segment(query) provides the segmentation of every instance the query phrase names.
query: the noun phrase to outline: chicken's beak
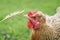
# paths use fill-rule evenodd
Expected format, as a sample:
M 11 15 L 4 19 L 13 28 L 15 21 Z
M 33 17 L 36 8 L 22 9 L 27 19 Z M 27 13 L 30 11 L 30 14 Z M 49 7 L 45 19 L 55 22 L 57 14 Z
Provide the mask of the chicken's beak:
M 27 15 L 24 15 L 24 17 L 29 19 L 30 20 L 34 23 L 38 23 L 36 21 L 31 18 Z
M 28 15 L 24 15 L 24 17 L 29 19 L 29 16 Z

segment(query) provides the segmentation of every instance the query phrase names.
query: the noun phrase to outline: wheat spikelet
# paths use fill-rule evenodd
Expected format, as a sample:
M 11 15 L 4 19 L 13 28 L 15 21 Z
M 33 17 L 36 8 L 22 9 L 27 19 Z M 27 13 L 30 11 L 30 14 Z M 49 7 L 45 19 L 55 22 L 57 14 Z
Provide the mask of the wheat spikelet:
M 17 15 L 18 14 L 20 14 L 24 12 L 24 10 L 20 11 L 18 11 L 10 14 L 5 17 L 5 18 L 0 21 L 1 22 L 7 19 Z

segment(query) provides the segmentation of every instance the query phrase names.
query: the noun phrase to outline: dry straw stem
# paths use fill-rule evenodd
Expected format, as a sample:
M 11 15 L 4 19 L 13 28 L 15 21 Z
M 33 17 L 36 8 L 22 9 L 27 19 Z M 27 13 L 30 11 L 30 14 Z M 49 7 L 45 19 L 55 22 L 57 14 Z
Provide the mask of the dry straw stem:
M 14 12 L 8 15 L 3 19 L 0 21 L 1 22 L 12 17 L 18 15 L 16 14 L 20 14 L 24 12 L 24 10 L 20 11 Z

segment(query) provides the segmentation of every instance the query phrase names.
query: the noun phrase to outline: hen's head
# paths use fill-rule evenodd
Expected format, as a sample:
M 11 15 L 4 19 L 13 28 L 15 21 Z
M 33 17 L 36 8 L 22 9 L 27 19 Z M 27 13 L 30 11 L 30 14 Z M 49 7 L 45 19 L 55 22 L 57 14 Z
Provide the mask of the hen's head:
M 28 15 L 26 15 L 28 19 L 28 24 L 27 24 L 29 29 L 33 29 L 32 28 L 35 30 L 39 29 L 41 27 L 45 24 L 46 20 L 44 14 L 42 12 L 38 11 L 32 11 L 28 12 Z

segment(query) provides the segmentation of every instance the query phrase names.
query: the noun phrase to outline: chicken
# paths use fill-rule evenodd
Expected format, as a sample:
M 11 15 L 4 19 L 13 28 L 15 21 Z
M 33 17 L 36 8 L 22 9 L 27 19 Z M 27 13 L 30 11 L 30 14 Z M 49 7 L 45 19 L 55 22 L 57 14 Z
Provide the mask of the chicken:
M 60 7 L 58 8 L 57 9 L 57 13 L 55 15 L 51 16 L 45 14 L 40 11 L 33 11 L 27 13 L 29 14 L 25 16 L 28 18 L 28 28 L 31 29 L 32 29 L 32 31 L 31 35 L 30 40 L 60 40 Z

